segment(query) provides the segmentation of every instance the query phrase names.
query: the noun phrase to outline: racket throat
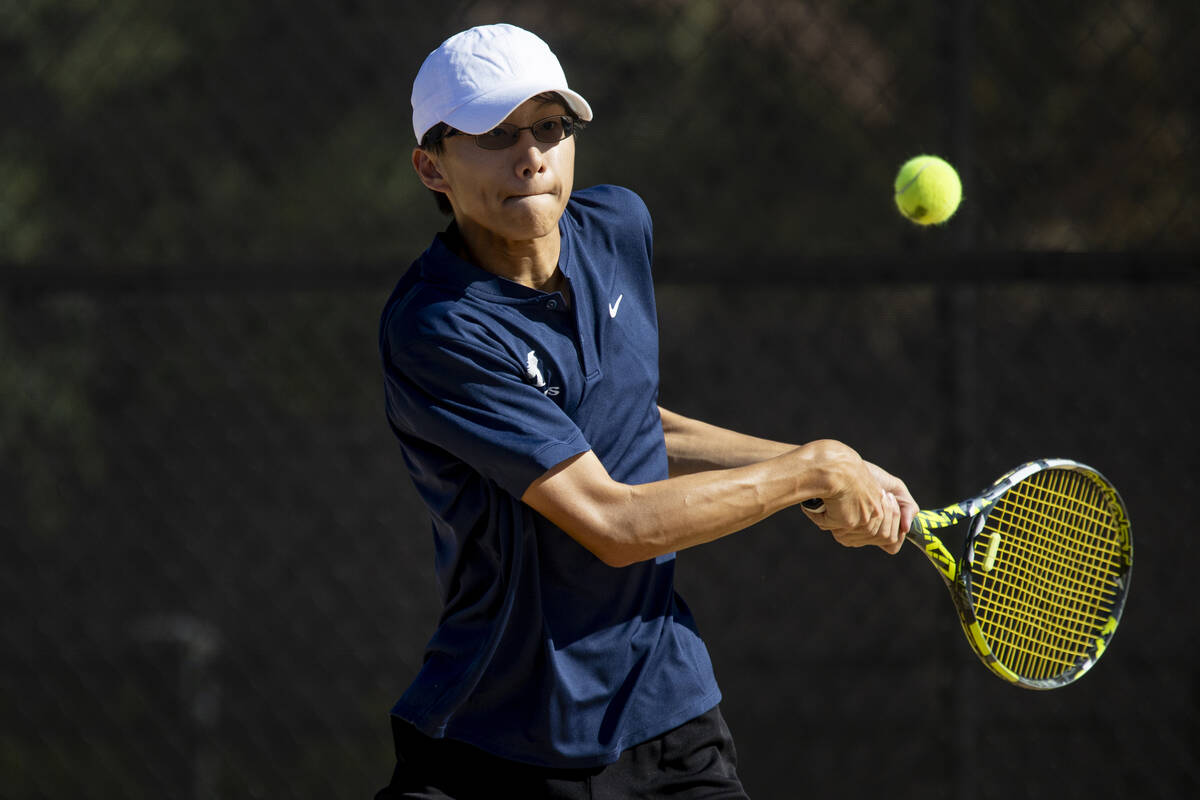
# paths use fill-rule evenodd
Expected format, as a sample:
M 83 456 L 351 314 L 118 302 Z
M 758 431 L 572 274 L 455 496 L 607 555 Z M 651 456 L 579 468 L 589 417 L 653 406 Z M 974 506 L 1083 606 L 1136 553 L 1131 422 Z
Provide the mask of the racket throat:
M 959 576 L 960 569 L 959 563 L 939 537 L 930 532 L 919 518 L 915 520 L 906 537 L 911 542 L 921 549 L 924 554 L 934 566 L 948 584 L 954 584 Z

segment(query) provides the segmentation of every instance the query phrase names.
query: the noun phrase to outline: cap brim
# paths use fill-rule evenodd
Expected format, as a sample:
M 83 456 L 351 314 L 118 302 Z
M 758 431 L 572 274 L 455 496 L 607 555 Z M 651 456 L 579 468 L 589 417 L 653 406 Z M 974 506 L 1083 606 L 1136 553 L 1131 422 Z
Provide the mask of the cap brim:
M 530 83 L 517 86 L 507 86 L 488 94 L 477 97 L 450 113 L 443 121 L 452 127 L 464 133 L 476 135 L 492 130 L 509 116 L 515 109 L 534 96 L 551 91 L 562 96 L 571 111 L 583 121 L 592 121 L 592 110 L 586 100 L 576 92 L 561 86 L 548 86 L 543 83 Z

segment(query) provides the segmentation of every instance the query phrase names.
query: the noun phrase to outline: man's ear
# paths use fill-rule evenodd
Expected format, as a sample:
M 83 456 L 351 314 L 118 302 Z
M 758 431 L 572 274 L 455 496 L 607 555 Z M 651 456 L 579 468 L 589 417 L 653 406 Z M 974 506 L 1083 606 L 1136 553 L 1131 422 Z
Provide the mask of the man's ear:
M 432 190 L 445 193 L 449 188 L 436 160 L 431 154 L 420 148 L 415 148 L 412 155 L 412 163 L 415 171 L 424 185 Z

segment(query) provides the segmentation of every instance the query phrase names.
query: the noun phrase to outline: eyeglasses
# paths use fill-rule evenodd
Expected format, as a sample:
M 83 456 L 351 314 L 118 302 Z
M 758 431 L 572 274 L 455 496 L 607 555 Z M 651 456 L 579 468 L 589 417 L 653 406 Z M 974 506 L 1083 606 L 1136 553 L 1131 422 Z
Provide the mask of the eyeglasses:
M 488 150 L 503 150 L 517 143 L 522 131 L 529 130 L 537 141 L 545 143 L 555 143 L 573 135 L 577 126 L 576 121 L 571 117 L 563 115 L 555 115 L 538 120 L 528 127 L 519 127 L 510 123 L 501 123 L 486 133 L 475 135 L 468 134 L 452 129 L 443 134 L 442 138 L 458 135 L 472 135 L 478 147 Z

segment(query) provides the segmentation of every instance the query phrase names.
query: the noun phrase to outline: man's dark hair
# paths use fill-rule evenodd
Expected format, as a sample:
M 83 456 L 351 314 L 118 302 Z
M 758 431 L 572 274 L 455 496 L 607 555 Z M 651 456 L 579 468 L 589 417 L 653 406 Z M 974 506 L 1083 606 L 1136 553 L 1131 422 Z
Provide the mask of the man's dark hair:
M 421 149 L 431 153 L 440 155 L 444 150 L 444 139 L 446 135 L 455 129 L 443 122 L 439 122 L 424 134 L 419 145 Z M 571 111 L 570 107 L 562 97 L 556 92 L 537 94 L 536 98 L 560 103 L 567 110 L 566 114 L 573 119 L 575 134 L 584 127 L 584 123 Z M 453 216 L 453 209 L 448 199 L 444 193 L 429 189 L 435 199 L 438 210 L 448 216 Z

